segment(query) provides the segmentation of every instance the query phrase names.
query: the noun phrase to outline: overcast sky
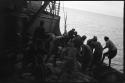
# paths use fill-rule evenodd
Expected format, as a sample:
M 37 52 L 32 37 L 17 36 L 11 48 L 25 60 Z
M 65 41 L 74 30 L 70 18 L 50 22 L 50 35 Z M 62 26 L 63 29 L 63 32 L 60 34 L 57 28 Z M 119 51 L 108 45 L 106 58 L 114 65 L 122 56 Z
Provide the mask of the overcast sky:
M 124 1 L 61 1 L 61 6 L 62 6 L 64 2 L 64 7 L 66 7 L 76 9 L 84 10 L 93 12 L 105 14 L 114 16 L 123 17 L 124 13 L 123 15 L 124 10 L 123 12 L 124 5 Z

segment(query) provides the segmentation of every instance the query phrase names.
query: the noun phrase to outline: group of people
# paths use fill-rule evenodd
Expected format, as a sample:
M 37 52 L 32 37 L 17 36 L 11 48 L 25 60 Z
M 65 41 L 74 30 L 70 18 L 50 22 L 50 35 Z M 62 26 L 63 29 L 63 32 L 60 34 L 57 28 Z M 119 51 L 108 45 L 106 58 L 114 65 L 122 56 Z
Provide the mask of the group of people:
M 83 42 L 86 40 L 87 36 L 85 35 L 81 36 L 77 34 L 77 30 L 76 32 L 75 29 L 70 30 L 68 33 L 61 36 L 56 36 L 52 33 L 45 33 L 45 32 L 44 28 L 40 29 L 41 28 L 37 29 L 34 35 L 34 43 L 36 50 L 41 53 L 43 58 L 43 62 L 46 63 L 52 62 L 55 67 L 57 66 L 57 61 L 62 61 L 63 63 L 63 65 L 62 70 L 68 73 L 71 73 L 69 72 L 80 70 L 84 72 L 92 69 L 96 66 L 102 64 L 106 56 L 107 57 L 109 58 L 109 66 L 111 66 L 111 59 L 115 57 L 117 53 L 117 48 L 114 44 L 109 38 L 110 37 L 105 36 L 104 39 L 106 43 L 106 46 L 104 48 L 98 40 L 97 36 L 95 36 L 91 39 L 88 39 L 86 44 Z M 108 48 L 108 52 L 104 53 L 103 54 L 103 50 L 106 48 Z
M 111 59 L 115 57 L 117 53 L 117 48 L 113 42 L 108 38 L 110 37 L 105 36 L 104 39 L 106 43 L 105 47 L 103 49 L 103 47 L 99 41 L 98 40 L 97 36 L 95 36 L 91 39 L 89 39 L 87 40 L 87 44 L 84 44 L 84 40 L 85 41 L 87 37 L 84 34 L 82 37 L 76 33 L 78 32 L 75 31 L 75 29 L 73 29 L 69 31 L 68 34 L 64 35 L 60 37 L 56 37 L 55 35 L 55 37 L 51 43 L 50 48 L 50 52 L 51 50 L 50 54 L 54 54 L 58 56 L 56 57 L 59 57 L 58 51 L 60 51 L 61 49 L 62 54 L 66 52 L 64 51 L 63 53 L 63 50 L 69 48 L 67 47 L 71 47 L 77 49 L 78 55 L 73 55 L 76 56 L 77 60 L 80 62 L 84 64 L 84 66 L 90 63 L 92 64 L 90 65 L 94 64 L 92 65 L 97 64 L 95 65 L 102 63 L 107 55 L 108 59 L 109 59 L 109 66 L 111 66 Z M 108 48 L 108 51 L 105 53 L 103 53 L 104 49 L 105 49 Z M 69 55 L 72 55 L 76 53 L 74 52 L 76 51 L 73 51 L 71 53 L 69 53 Z M 61 53 L 60 56 L 62 56 Z M 72 53 L 73 52 L 74 53 L 73 54 Z

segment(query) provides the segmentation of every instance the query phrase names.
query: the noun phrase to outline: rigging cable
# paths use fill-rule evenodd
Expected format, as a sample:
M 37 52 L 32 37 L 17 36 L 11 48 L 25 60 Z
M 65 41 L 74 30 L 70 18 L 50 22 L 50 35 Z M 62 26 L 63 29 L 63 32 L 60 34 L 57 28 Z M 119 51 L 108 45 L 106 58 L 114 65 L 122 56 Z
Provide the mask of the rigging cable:
M 67 23 L 66 25 L 67 21 L 67 13 L 64 9 L 64 3 L 63 1 L 63 6 L 64 18 L 64 34 L 67 34 Z

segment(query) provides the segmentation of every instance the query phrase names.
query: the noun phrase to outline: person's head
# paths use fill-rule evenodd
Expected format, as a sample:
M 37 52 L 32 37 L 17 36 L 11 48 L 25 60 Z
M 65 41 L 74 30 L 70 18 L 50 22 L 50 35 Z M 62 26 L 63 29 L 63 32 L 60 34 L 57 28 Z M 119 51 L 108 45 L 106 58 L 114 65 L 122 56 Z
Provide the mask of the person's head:
M 75 31 L 74 27 L 72 30 L 73 31 Z
M 86 37 L 87 39 L 86 35 L 84 35 L 81 37 L 82 41 L 85 41 Z
M 94 36 L 93 39 L 93 41 L 97 41 L 97 36 Z
M 109 39 L 109 37 L 105 36 L 104 39 L 106 41 L 110 40 Z
M 76 30 L 74 33 L 75 37 L 77 34 Z

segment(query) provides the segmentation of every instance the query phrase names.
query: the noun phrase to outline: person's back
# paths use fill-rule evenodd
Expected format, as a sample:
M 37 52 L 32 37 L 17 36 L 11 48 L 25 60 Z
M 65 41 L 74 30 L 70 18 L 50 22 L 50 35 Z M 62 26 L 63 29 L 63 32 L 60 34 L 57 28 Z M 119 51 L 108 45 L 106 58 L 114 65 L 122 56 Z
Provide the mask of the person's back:
M 83 44 L 82 47 L 82 51 L 81 52 L 82 56 L 80 57 L 80 61 L 82 64 L 82 69 L 85 70 L 86 68 L 91 66 L 92 58 L 93 60 L 93 54 L 91 48 L 87 45 Z
M 84 58 L 85 56 L 85 59 L 89 59 L 92 55 L 93 54 L 91 48 L 87 45 L 83 44 L 82 47 L 82 54 Z
M 87 41 L 87 45 L 91 45 L 90 44 L 92 41 L 92 39 L 88 39 Z
M 82 44 L 83 44 L 82 40 L 80 36 L 78 36 L 74 38 L 73 38 L 72 42 L 73 40 L 75 46 L 79 51 Z
M 76 57 L 78 54 L 78 52 L 76 48 L 74 47 L 72 47 L 68 46 L 70 47 L 65 47 L 62 52 L 61 56 L 63 57 L 63 61 L 66 63 L 64 63 L 63 72 L 70 73 L 74 72 L 72 71 L 76 71 L 79 69 L 77 68 L 76 67 L 76 60 L 77 62 Z
M 109 39 L 106 43 L 108 48 L 110 49 L 108 50 L 116 50 L 117 49 L 114 43 L 110 40 Z
M 68 46 L 63 48 L 61 56 L 66 57 L 66 58 L 71 57 L 72 59 L 76 59 L 76 55 L 78 54 L 78 50 L 74 47 L 74 43 L 70 41 L 69 43 L 68 41 Z
M 96 41 L 98 42 L 94 42 L 94 47 L 95 49 L 93 55 L 94 56 L 93 63 L 97 64 L 101 62 L 103 50 L 103 48 L 100 42 Z
M 87 44 L 91 49 L 93 52 L 93 44 L 92 46 L 93 39 L 88 39 Z

